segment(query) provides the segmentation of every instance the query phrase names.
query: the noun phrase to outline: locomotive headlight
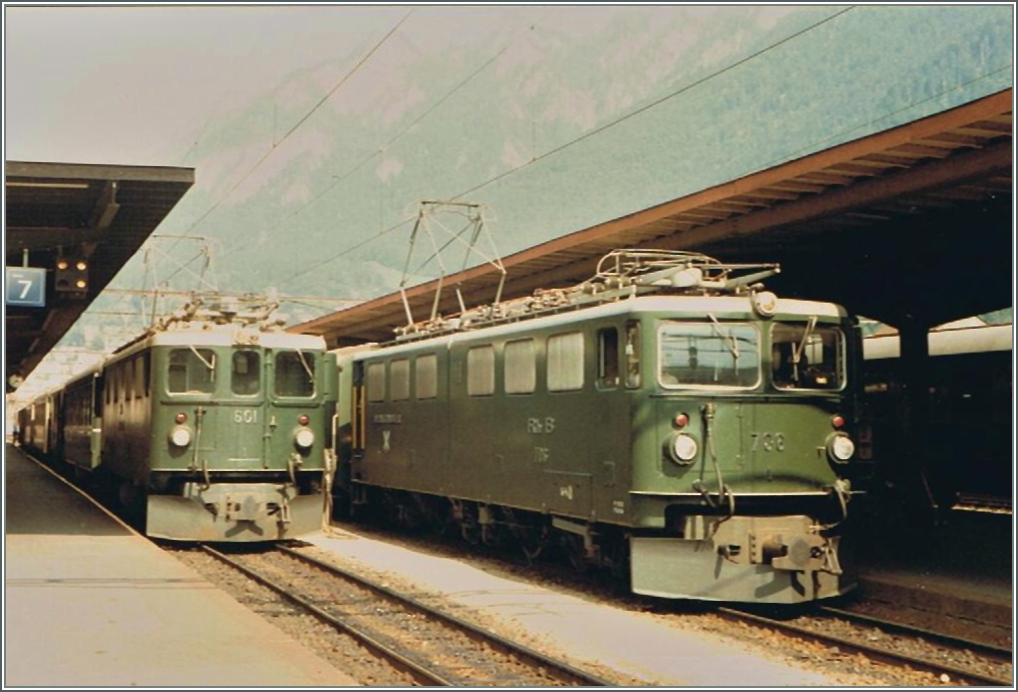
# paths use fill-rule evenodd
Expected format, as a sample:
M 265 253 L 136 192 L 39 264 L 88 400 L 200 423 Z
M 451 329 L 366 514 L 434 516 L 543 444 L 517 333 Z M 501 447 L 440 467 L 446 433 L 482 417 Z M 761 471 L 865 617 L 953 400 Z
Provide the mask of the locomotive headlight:
M 774 315 L 777 310 L 778 304 L 778 299 L 776 295 L 768 290 L 761 292 L 755 292 L 752 297 L 754 309 L 762 316 L 767 317 Z
M 191 433 L 190 429 L 182 425 L 178 425 L 171 430 L 169 438 L 171 443 L 175 446 L 183 448 L 189 444 L 191 440 Z
M 833 461 L 841 463 L 847 462 L 851 458 L 855 452 L 855 445 L 851 438 L 845 433 L 834 433 L 828 440 L 827 446 L 828 454 Z
M 294 438 L 297 446 L 303 449 L 308 449 L 313 445 L 315 438 L 313 431 L 307 428 L 301 428 L 296 433 Z
M 674 461 L 679 464 L 684 465 L 691 463 L 697 455 L 698 451 L 698 445 L 695 439 L 691 436 L 685 433 L 678 433 L 673 438 L 669 450 L 671 456 Z

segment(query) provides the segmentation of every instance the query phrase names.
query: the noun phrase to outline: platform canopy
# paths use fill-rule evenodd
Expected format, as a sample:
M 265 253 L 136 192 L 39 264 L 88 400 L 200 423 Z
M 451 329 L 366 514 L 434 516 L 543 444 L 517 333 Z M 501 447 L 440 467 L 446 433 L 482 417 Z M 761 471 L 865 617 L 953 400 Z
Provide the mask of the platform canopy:
M 1012 89 L 1008 89 L 944 112 L 861 138 L 549 241 L 502 259 L 507 272 L 503 299 L 529 295 L 536 289 L 575 285 L 592 276 L 599 258 L 616 248 L 655 248 L 704 252 L 728 262 L 780 262 L 783 272 L 767 284 L 784 294 L 838 301 L 856 312 L 894 325 L 904 318 L 928 326 L 1011 306 L 1013 298 Z M 399 292 L 292 327 L 291 331 L 324 335 L 331 346 L 391 340 L 394 328 L 408 323 Z M 469 307 L 493 301 L 501 276 L 489 263 L 445 277 L 438 312 L 447 316 L 459 311 L 453 287 L 458 285 Z M 419 320 L 429 317 L 438 281 L 406 289 L 412 314 Z
M 7 161 L 5 183 L 5 245 L 8 288 L 5 311 L 6 389 L 8 393 L 35 368 L 151 234 L 194 183 L 194 168 L 179 168 Z M 30 285 L 37 275 L 46 283 L 40 286 Z M 33 303 L 32 297 L 42 297 L 42 306 Z M 69 263 L 66 270 L 57 269 L 61 262 Z M 74 269 L 82 261 L 82 270 Z

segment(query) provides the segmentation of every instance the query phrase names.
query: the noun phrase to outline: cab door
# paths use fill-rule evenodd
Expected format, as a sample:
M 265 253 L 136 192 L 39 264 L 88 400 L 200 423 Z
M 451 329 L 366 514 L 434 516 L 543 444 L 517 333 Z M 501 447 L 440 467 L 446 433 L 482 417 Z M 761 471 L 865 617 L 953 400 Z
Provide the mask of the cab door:
M 228 442 L 225 465 L 233 470 L 265 468 L 269 462 L 265 443 L 272 424 L 271 417 L 267 415 L 265 388 L 269 364 L 265 361 L 264 352 L 259 349 L 234 349 L 230 355 L 230 372 L 227 398 L 221 408 L 221 430 Z

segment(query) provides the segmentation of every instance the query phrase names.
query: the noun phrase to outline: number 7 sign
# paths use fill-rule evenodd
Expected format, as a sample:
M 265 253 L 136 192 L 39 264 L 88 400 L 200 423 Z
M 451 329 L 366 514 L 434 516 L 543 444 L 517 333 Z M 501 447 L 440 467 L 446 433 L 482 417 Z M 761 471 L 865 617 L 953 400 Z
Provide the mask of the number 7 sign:
M 46 270 L 42 268 L 16 267 L 5 267 L 6 287 L 6 305 L 11 306 L 45 307 Z

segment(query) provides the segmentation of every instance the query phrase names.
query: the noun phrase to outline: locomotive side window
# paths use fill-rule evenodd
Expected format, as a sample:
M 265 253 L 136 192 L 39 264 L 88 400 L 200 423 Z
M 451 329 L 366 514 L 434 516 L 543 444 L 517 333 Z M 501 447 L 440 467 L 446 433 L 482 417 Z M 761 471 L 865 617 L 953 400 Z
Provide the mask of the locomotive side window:
M 707 323 L 664 323 L 659 330 L 659 381 L 665 388 L 678 388 L 692 386 L 717 386 L 743 388 L 755 387 L 759 381 L 759 367 L 760 361 L 759 332 L 750 324 L 712 321 Z
M 510 394 L 526 394 L 533 393 L 536 388 L 536 353 L 533 339 L 525 339 L 509 342 L 505 346 L 504 360 L 505 380 L 505 393 Z
M 210 393 L 214 391 L 215 354 L 211 349 L 182 348 L 170 350 L 168 370 L 168 392 L 173 393 Z
M 368 363 L 367 370 L 367 397 L 369 402 L 380 402 L 385 400 L 385 362 Z
M 417 357 L 415 361 L 415 375 L 416 397 L 418 400 L 425 399 L 434 399 L 437 395 L 437 354 L 425 354 Z
M 775 387 L 782 389 L 793 389 L 800 388 L 830 390 L 840 389 L 845 384 L 844 359 L 845 346 L 843 334 L 839 328 L 827 325 L 816 326 L 815 319 L 803 324 L 776 323 L 772 325 L 771 334 L 772 353 L 771 358 L 772 381 Z
M 231 392 L 237 395 L 254 395 L 259 393 L 261 376 L 260 354 L 256 351 L 234 351 L 232 358 L 231 381 Z
M 613 388 L 617 386 L 619 374 L 618 331 L 614 328 L 606 328 L 598 331 L 598 386 L 602 388 Z
M 549 337 L 547 345 L 547 385 L 549 391 L 569 391 L 582 389 L 584 382 L 584 341 L 582 332 L 573 332 Z
M 405 359 L 391 361 L 390 368 L 390 396 L 393 401 L 409 399 L 410 387 L 410 377 L 409 360 Z
M 467 353 L 467 394 L 473 396 L 485 396 L 493 394 L 495 389 L 495 366 L 494 347 L 489 345 L 471 348 Z
M 277 353 L 275 365 L 275 375 L 274 388 L 277 396 L 300 397 L 309 397 L 314 395 L 315 389 L 315 355 L 307 352 L 299 351 L 282 351 Z

